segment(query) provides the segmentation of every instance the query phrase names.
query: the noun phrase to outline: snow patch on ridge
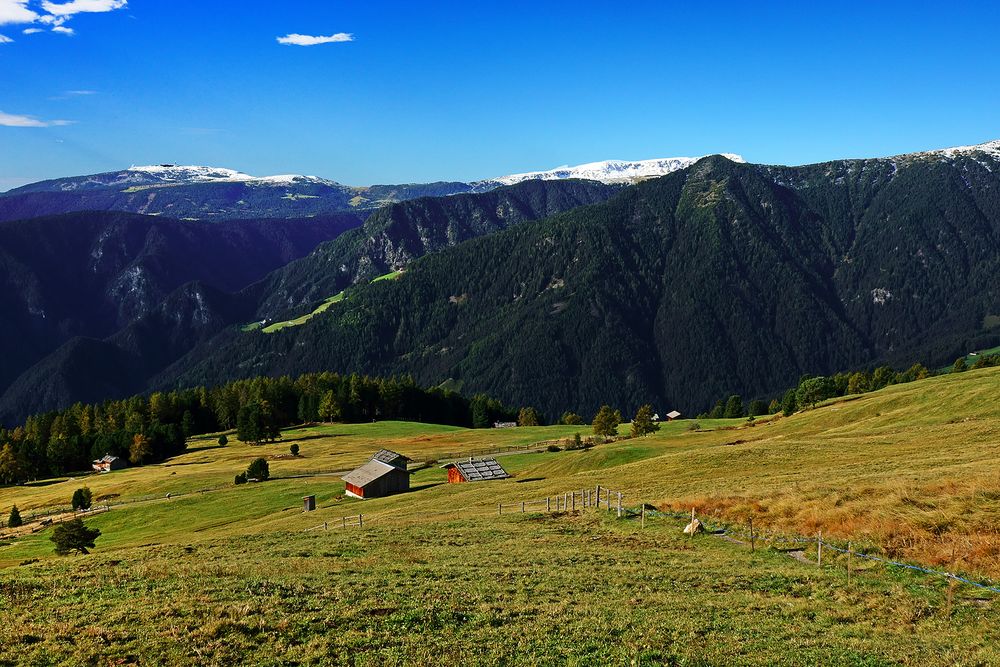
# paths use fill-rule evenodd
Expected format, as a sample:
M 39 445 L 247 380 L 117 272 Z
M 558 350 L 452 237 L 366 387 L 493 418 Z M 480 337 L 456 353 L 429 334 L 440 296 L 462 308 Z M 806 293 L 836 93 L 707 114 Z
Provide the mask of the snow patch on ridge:
M 336 185 L 334 182 L 314 176 L 308 176 L 291 174 L 257 177 L 231 169 L 205 166 L 162 164 L 164 165 L 132 166 L 126 172 L 147 177 L 161 183 L 197 183 L 236 182 L 271 185 L 317 184 Z
M 609 160 L 573 166 L 566 165 L 549 170 L 514 174 L 476 182 L 473 186 L 498 185 L 511 185 L 529 180 L 557 180 L 574 178 L 579 179 L 594 180 L 606 183 L 625 183 L 663 176 L 690 166 L 702 158 L 698 157 L 674 157 L 636 161 Z M 733 154 L 721 154 L 731 161 L 742 163 L 746 161 L 740 156 Z

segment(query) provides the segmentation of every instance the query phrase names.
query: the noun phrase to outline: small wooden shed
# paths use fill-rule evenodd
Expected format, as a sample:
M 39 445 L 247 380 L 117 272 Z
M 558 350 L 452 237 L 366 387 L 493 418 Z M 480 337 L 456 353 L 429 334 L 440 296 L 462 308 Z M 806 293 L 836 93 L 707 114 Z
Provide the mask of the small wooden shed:
M 409 490 L 409 474 L 407 470 L 407 463 L 410 459 L 398 453 L 383 449 L 376 452 L 368 462 L 343 477 L 346 495 L 363 499 L 367 498 L 382 497 Z
M 681 413 L 675 410 L 670 412 L 666 415 L 668 421 L 672 421 L 681 417 Z
M 304 506 L 302 511 L 306 512 L 315 511 L 316 507 L 316 499 L 315 495 L 309 495 L 303 497 Z
M 456 483 L 486 481 L 503 479 L 511 477 L 494 458 L 487 458 L 475 460 L 471 457 L 466 461 L 458 461 L 441 466 L 448 471 L 448 483 Z

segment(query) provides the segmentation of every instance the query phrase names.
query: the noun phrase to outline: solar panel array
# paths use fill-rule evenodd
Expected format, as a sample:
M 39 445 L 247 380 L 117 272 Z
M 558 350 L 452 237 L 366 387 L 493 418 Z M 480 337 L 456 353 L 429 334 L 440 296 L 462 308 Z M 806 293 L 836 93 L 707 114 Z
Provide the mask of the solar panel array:
M 510 476 L 495 459 L 491 458 L 469 461 L 459 461 L 454 464 L 467 481 L 482 481 L 506 478 Z

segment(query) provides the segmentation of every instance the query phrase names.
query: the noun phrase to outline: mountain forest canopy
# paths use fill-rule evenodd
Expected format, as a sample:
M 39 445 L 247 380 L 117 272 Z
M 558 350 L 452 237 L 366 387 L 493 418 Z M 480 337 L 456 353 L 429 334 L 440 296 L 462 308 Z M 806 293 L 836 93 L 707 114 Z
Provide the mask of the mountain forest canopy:
M 491 192 L 408 202 L 379 210 L 366 223 L 235 295 L 186 287 L 169 296 L 170 301 L 105 340 L 74 339 L 22 375 L 0 399 L 4 421 L 81 400 L 218 383 L 262 374 L 276 376 L 325 370 L 386 376 L 411 375 L 421 384 L 489 394 L 509 405 L 533 406 L 544 421 L 555 421 L 565 410 L 590 415 L 609 403 L 631 414 L 643 404 L 693 415 L 732 395 L 770 403 L 802 377 L 891 364 L 906 368 L 916 359 L 934 366 L 1000 342 L 1000 163 L 996 152 L 971 150 L 789 167 L 743 164 L 715 155 L 677 172 L 625 188 L 567 182 L 524 184 Z M 252 320 L 301 315 L 346 287 L 341 300 L 302 324 L 269 334 L 236 326 Z M 404 266 L 400 279 L 367 284 L 373 276 Z M 514 200 L 528 202 L 527 214 L 519 212 Z M 747 412 L 742 399 L 729 412 Z

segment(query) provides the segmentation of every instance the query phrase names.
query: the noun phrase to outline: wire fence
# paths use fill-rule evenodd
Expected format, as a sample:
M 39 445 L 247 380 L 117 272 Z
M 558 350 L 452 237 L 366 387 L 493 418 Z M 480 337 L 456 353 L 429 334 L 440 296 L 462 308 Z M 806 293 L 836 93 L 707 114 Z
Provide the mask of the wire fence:
M 714 523 L 714 529 L 709 521 L 698 517 L 707 532 L 728 537 L 748 539 L 753 543 L 757 540 L 772 544 L 786 544 L 800 546 L 816 545 L 817 551 L 816 566 L 822 566 L 822 549 L 828 549 L 851 558 L 855 557 L 893 567 L 950 580 L 994 593 L 1000 593 L 1000 584 L 986 579 L 975 580 L 952 572 L 935 569 L 882 557 L 855 549 L 850 542 L 845 546 L 830 541 L 819 534 L 815 537 L 809 537 L 754 530 L 743 530 L 724 523 Z M 686 513 L 646 510 L 644 516 L 677 519 L 686 519 L 690 516 Z

